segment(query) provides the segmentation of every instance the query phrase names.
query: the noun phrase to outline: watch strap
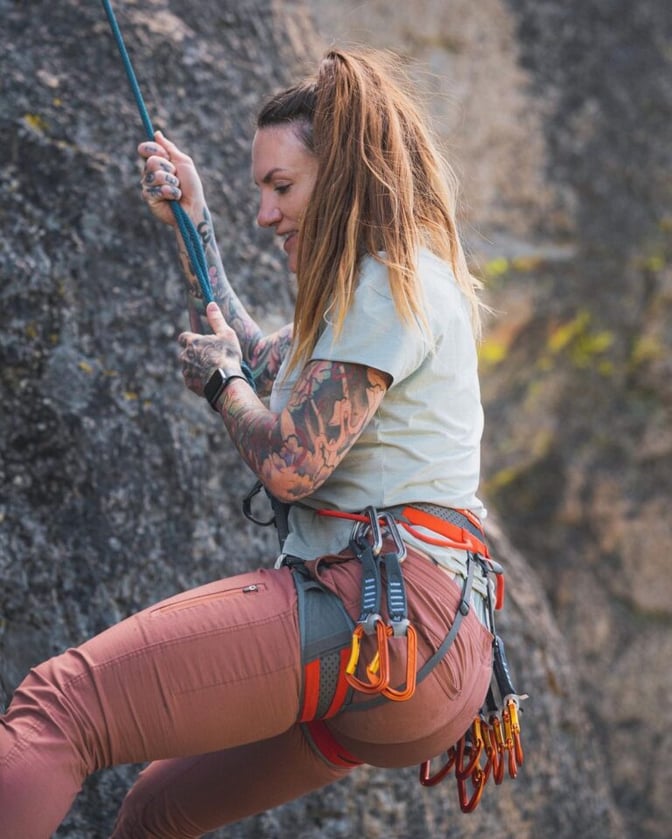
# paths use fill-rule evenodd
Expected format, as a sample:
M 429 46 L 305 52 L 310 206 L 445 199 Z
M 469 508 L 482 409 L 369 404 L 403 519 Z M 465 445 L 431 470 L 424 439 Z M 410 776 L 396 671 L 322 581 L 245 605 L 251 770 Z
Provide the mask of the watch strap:
M 236 373 L 228 374 L 219 367 L 213 373 L 204 388 L 204 394 L 212 409 L 218 413 L 217 403 L 222 394 L 230 383 L 235 379 L 241 379 L 247 382 L 247 377 L 242 373 Z

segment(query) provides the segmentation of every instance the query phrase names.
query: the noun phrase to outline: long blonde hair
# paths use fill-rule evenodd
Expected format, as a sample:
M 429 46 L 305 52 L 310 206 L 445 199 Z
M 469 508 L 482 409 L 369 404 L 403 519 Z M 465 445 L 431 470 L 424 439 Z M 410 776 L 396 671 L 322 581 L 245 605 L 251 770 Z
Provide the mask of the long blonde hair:
M 378 52 L 329 49 L 319 66 L 317 76 L 277 95 L 262 109 L 256 124 L 260 128 L 281 123 L 293 124 L 299 137 L 318 158 L 318 176 L 301 223 L 297 267 L 297 300 L 294 319 L 294 349 L 291 367 L 310 357 L 328 315 L 338 336 L 353 298 L 362 257 L 369 254 L 387 266 L 391 291 L 400 318 L 427 324 L 420 283 L 416 272 L 418 249 L 423 246 L 451 264 L 456 280 L 470 303 L 475 336 L 480 336 L 480 282 L 470 274 L 455 222 L 457 181 L 451 168 L 440 154 L 426 126 L 427 122 L 393 65 L 392 56 Z

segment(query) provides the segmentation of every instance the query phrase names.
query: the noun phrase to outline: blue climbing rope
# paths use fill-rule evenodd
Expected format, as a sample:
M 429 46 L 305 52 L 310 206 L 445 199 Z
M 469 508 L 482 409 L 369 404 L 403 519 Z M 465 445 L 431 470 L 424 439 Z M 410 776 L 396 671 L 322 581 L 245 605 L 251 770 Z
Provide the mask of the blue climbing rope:
M 201 291 L 206 303 L 214 301 L 214 297 L 209 279 L 205 254 L 201 239 L 193 223 L 178 201 L 171 201 L 170 204 L 187 251 L 191 265 L 196 275 Z M 101 0 L 120 53 L 122 60 L 148 140 L 154 141 L 154 129 L 146 106 L 120 29 L 111 5 L 110 0 Z M 257 390 L 251 369 L 244 360 L 241 365 L 244 374 L 252 388 Z
M 191 265 L 195 273 L 202 293 L 206 303 L 213 301 L 214 297 L 209 279 L 205 255 L 202 243 L 194 224 L 177 201 L 171 201 L 170 204 L 187 251 Z M 139 112 L 148 139 L 153 141 L 155 132 L 147 109 L 120 29 L 109 0 L 102 0 L 103 5 L 122 59 L 123 63 Z

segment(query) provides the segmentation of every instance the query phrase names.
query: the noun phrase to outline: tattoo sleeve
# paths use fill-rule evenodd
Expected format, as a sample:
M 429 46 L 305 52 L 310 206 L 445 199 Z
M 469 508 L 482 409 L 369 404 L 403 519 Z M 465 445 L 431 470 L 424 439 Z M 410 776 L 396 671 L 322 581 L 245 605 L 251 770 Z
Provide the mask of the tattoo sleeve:
M 279 414 L 270 413 L 248 390 L 227 392 L 222 403 L 222 415 L 228 430 L 241 456 L 274 496 L 285 501 L 296 501 L 311 494 L 329 477 L 353 445 L 379 406 L 389 384 L 389 378 L 379 371 L 359 365 L 314 360 L 307 365 L 298 380 L 286 408 Z
M 215 236 L 209 209 L 204 205 L 200 218 L 194 221 L 204 247 L 209 278 L 214 298 L 220 307 L 227 322 L 237 334 L 245 359 L 253 374 L 257 391 L 261 396 L 269 393 L 282 361 L 291 343 L 293 326 L 289 324 L 269 336 L 264 336 L 233 290 L 226 275 Z M 178 230 L 178 249 L 182 266 L 188 285 L 188 298 L 189 320 L 191 330 L 203 334 L 208 334 L 210 330 L 205 313 L 205 304 L 198 280 Z

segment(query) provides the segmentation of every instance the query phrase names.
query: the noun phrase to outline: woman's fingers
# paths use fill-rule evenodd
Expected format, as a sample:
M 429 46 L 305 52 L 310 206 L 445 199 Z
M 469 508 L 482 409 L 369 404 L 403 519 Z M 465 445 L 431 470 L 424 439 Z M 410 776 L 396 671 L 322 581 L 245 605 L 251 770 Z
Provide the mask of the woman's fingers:
M 180 187 L 180 181 L 176 176 L 169 172 L 162 170 L 151 171 L 145 170 L 142 180 L 142 184 L 145 189 L 152 191 L 157 194 L 161 193 L 164 197 L 175 198 L 179 198 L 181 194 Z
M 183 152 L 172 142 L 165 137 L 160 130 L 155 133 L 155 139 L 157 143 L 166 153 L 169 159 L 178 164 L 193 164 L 191 157 Z
M 155 141 L 146 141 L 138 145 L 138 151 L 144 162 L 141 180 L 142 197 L 161 221 L 174 226 L 175 222 L 172 209 L 162 202 L 179 200 L 183 209 L 188 213 L 197 212 L 204 203 L 203 188 L 191 157 L 181 152 L 177 146 L 165 138 L 160 132 L 156 132 Z
M 143 171 L 141 181 L 143 196 L 147 201 L 170 200 L 179 200 L 182 196 L 179 178 L 174 174 L 175 168 L 171 163 L 155 156 L 148 159 Z

